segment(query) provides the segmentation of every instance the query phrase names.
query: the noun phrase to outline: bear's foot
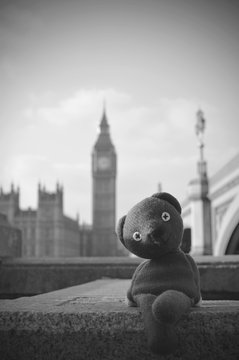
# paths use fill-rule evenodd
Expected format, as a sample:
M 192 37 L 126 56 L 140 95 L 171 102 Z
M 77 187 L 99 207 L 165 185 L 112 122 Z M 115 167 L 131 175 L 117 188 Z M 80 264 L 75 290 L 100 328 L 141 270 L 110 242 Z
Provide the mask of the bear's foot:
M 154 316 L 157 321 L 169 324 L 173 324 L 177 322 L 181 317 L 184 313 L 188 312 L 192 305 L 192 300 L 188 296 L 181 292 L 174 290 L 167 290 L 156 298 L 152 305 L 152 312 Z
M 152 352 L 157 354 L 166 355 L 172 353 L 176 350 L 178 342 L 176 333 L 174 327 L 174 325 L 156 321 L 155 317 L 152 311 L 152 306 L 157 299 L 156 295 L 147 294 L 144 294 L 136 296 L 136 300 L 141 310 L 144 322 L 146 335 L 147 337 L 149 347 Z

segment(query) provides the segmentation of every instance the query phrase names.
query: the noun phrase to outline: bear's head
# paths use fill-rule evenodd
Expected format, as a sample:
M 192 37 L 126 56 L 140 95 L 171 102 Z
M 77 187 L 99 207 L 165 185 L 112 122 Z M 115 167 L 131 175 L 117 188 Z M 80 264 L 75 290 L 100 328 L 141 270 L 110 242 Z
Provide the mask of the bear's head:
M 171 252 L 176 251 L 180 246 L 183 234 L 183 224 L 181 216 L 181 207 L 177 199 L 170 194 L 165 192 L 157 193 L 139 202 L 124 216 L 119 220 L 117 228 L 117 236 L 122 243 L 129 251 L 137 256 L 148 259 L 156 259 L 165 254 Z

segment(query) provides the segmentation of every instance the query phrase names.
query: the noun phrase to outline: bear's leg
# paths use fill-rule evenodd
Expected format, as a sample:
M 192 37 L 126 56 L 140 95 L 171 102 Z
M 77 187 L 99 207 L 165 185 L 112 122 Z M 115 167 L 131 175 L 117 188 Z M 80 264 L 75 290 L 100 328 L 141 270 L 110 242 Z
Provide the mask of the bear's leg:
M 152 311 L 154 316 L 158 321 L 163 322 L 169 324 L 173 324 L 177 322 L 181 317 L 184 313 L 188 312 L 192 305 L 192 300 L 188 296 L 181 292 L 174 290 L 168 290 L 157 297 L 152 306 Z
M 156 301 L 157 297 L 155 295 L 147 294 L 143 294 L 141 295 L 137 295 L 135 298 L 136 301 L 141 310 L 144 323 L 145 331 L 147 337 L 149 349 L 153 352 L 159 354 L 165 355 L 174 352 L 177 346 L 177 338 L 174 330 L 174 326 L 170 324 L 162 323 L 157 321 L 154 316 L 152 312 L 152 304 Z

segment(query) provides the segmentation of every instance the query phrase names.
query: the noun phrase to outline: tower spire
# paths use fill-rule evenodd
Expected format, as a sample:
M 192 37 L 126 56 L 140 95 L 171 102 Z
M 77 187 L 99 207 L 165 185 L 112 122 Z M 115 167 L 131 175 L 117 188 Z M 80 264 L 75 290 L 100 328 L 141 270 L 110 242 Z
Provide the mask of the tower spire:
M 106 113 L 105 105 L 104 104 L 103 111 L 99 126 L 99 134 L 97 140 L 95 144 L 95 148 L 103 150 L 104 149 L 109 149 L 109 147 L 114 147 L 111 140 L 110 133 L 110 129 Z
M 104 97 L 103 102 L 103 112 L 106 113 L 106 100 Z
M 104 98 L 103 105 L 103 112 L 100 125 L 100 132 L 103 133 L 107 133 L 109 132 L 109 128 L 106 112 L 106 105 L 105 100 Z

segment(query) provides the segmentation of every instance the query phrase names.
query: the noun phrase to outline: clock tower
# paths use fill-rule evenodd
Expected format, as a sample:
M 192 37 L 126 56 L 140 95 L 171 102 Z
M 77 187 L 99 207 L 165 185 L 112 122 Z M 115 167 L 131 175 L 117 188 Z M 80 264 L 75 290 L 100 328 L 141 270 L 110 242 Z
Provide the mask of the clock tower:
M 110 136 L 109 127 L 105 109 L 104 109 L 100 124 L 100 131 L 92 152 L 92 166 L 93 188 L 93 233 L 91 255 L 94 256 L 117 256 L 117 241 L 115 233 L 116 209 L 116 177 L 117 159 L 115 149 Z

